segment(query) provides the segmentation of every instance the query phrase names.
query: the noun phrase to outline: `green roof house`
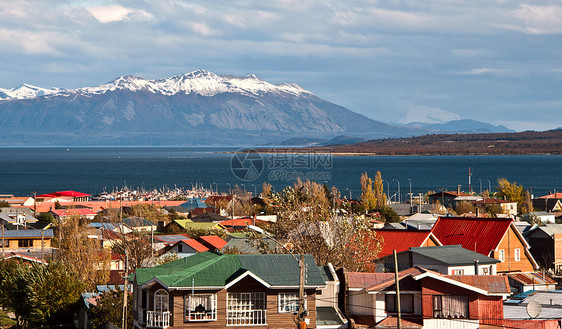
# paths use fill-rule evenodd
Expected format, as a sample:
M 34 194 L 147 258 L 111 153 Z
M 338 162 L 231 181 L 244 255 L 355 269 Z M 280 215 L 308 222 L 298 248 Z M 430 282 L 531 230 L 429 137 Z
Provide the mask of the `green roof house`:
M 234 255 L 208 251 L 152 268 L 138 268 L 134 276 L 133 302 L 134 324 L 136 328 L 223 328 L 232 326 L 260 328 L 295 328 L 295 313 L 298 309 L 299 267 L 297 260 L 290 254 L 278 254 Z M 326 275 L 316 264 L 312 256 L 305 255 L 306 270 L 305 285 L 307 314 L 306 321 L 309 328 L 316 328 L 316 291 L 327 286 L 325 279 Z

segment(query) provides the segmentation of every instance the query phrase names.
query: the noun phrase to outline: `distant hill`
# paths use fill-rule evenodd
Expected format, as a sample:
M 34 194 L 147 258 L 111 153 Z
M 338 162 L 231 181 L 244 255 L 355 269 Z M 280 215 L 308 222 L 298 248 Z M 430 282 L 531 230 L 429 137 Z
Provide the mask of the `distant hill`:
M 379 139 L 353 144 L 331 146 L 332 152 L 337 153 L 362 154 L 391 155 L 482 155 L 488 154 L 493 155 L 562 154 L 562 130 L 549 130 L 551 131 L 539 132 L 530 131 L 515 133 L 465 134 L 435 134 L 416 137 Z

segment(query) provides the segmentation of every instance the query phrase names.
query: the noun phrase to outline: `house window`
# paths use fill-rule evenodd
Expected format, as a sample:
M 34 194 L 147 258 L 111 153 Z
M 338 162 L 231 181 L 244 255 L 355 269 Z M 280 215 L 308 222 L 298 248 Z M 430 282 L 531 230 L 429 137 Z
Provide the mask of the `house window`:
M 490 273 L 489 268 L 485 267 L 482 268 L 482 273 L 485 275 L 489 275 Z
M 400 301 L 401 313 L 414 313 L 414 301 L 413 294 L 400 294 Z M 387 313 L 397 313 L 396 300 L 396 294 L 385 294 L 386 310 Z
M 453 269 L 452 271 L 452 275 L 464 275 L 464 269 Z
M 168 312 L 169 310 L 169 295 L 167 291 L 162 289 L 159 289 L 154 295 L 154 311 L 159 312 Z
M 178 252 L 181 253 L 183 252 L 183 245 L 182 244 L 178 244 Z
M 281 313 L 297 313 L 298 311 L 299 300 L 298 293 L 279 293 L 278 296 L 278 312 Z M 306 300 L 306 295 L 305 298 L 305 310 L 306 308 L 307 301 Z
M 514 257 L 515 261 L 520 261 L 520 250 L 521 249 L 517 248 L 515 249 L 514 250 Z
M 213 321 L 217 320 L 217 294 L 208 293 L 208 294 L 189 294 L 185 300 L 185 305 L 186 321 Z
M 18 241 L 18 246 L 21 248 L 25 248 L 34 246 L 33 245 L 33 240 L 31 239 L 21 239 L 19 240 Z
M 468 310 L 468 296 L 461 296 L 439 295 L 433 295 L 433 318 L 468 318 L 469 313 Z
M 498 259 L 501 261 L 499 262 L 503 262 L 505 259 L 505 253 L 503 249 L 500 249 L 498 255 Z
M 254 325 L 267 325 L 266 314 L 265 293 L 252 293 L 227 293 L 227 325 L 237 326 Z

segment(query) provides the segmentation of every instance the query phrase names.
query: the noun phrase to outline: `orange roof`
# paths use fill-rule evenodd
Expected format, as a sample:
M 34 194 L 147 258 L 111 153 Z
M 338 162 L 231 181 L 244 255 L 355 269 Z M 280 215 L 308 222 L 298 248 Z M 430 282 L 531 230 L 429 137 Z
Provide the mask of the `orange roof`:
M 210 249 L 197 241 L 193 239 L 183 239 L 185 240 L 178 241 L 178 243 L 182 242 L 186 244 L 191 247 L 198 252 L 204 252 L 209 250 Z
M 250 225 L 254 225 L 254 219 L 252 218 L 239 218 L 235 219 L 231 219 L 220 222 L 220 224 L 226 227 L 244 227 Z M 265 222 L 266 221 L 258 220 L 256 218 L 255 223 Z
M 397 253 L 408 250 L 411 247 L 422 247 L 431 235 L 431 231 L 427 230 L 407 230 L 401 229 L 391 230 L 382 230 L 375 230 L 378 237 L 382 237 L 383 240 L 381 252 L 377 255 L 380 257 L 385 257 L 391 255 L 395 249 Z
M 221 238 L 215 235 L 211 235 L 209 236 L 200 236 L 199 239 L 203 241 L 202 242 L 203 244 L 209 247 L 210 246 L 215 249 L 220 250 L 227 244 L 227 242 Z
M 376 273 L 354 272 L 347 272 L 346 276 L 348 287 L 353 289 L 354 288 L 365 289 L 375 285 L 386 280 L 394 278 L 394 273 Z
M 503 275 L 444 275 L 444 277 L 449 278 L 462 283 L 487 291 L 491 293 L 505 293 L 509 294 L 511 292 L 509 284 L 508 277 Z
M 549 198 L 558 199 L 562 199 L 562 194 L 561 192 L 557 192 L 555 193 L 554 193 L 547 195 L 539 197 L 539 199 L 545 199 Z

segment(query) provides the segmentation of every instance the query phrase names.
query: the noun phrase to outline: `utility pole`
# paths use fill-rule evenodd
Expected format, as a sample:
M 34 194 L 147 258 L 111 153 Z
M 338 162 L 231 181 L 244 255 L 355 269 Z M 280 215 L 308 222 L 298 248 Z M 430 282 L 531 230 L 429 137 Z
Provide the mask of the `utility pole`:
M 34 195 L 33 199 L 34 201 L 34 218 L 36 218 L 37 217 L 36 212 L 36 196 L 37 192 L 34 191 L 33 193 Z
M 44 229 L 41 229 L 41 260 L 43 263 L 44 259 Z
M 302 324 L 305 320 L 305 292 L 304 288 L 305 274 L 305 267 L 304 254 L 301 254 L 299 261 L 299 305 L 298 314 L 299 328 L 303 328 L 306 324 Z
M 4 222 L 2 219 L 2 257 L 5 258 L 5 229 Z
M 122 324 L 122 328 L 120 329 L 126 329 L 127 321 L 127 300 L 128 288 L 127 290 L 128 282 L 128 253 L 126 248 L 125 251 L 125 269 L 124 284 L 124 288 L 123 292 L 124 296 L 123 301 L 123 305 Z
M 397 329 L 401 329 L 401 317 L 400 296 L 399 282 L 398 275 L 398 266 L 396 250 L 394 248 L 393 252 L 394 256 L 395 275 L 396 295 L 396 299 L 395 304 L 396 302 L 397 318 Z

